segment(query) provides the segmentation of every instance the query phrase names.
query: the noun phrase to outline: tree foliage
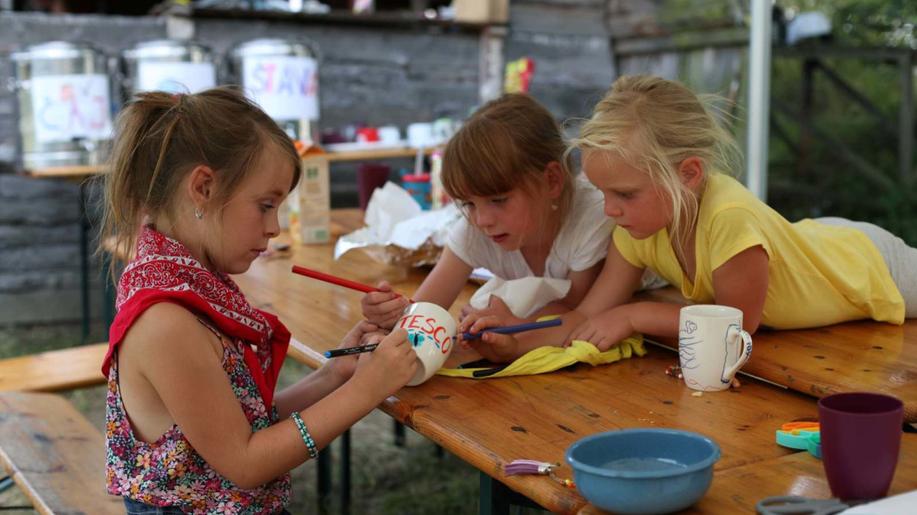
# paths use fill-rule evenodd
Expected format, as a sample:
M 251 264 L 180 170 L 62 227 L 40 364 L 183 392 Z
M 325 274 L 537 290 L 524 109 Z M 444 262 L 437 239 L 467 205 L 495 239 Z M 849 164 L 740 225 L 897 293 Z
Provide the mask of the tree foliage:
M 772 116 L 769 202 L 791 220 L 807 217 L 838 216 L 875 223 L 901 236 L 912 245 L 917 244 L 917 169 L 911 161 L 908 174 L 901 175 L 898 150 L 899 112 L 902 100 L 901 71 L 893 62 L 856 56 L 856 48 L 894 47 L 902 51 L 916 47 L 917 3 L 907 0 L 785 0 L 779 3 L 789 16 L 803 11 L 818 10 L 829 16 L 833 24 L 832 45 L 851 50 L 847 57 L 819 59 L 829 73 L 820 68 L 815 71 L 809 115 L 804 116 L 803 61 L 797 58 L 782 58 L 775 52 L 771 81 Z M 827 77 L 831 72 L 868 100 L 873 109 L 866 109 Z M 806 131 L 805 119 L 811 124 Z

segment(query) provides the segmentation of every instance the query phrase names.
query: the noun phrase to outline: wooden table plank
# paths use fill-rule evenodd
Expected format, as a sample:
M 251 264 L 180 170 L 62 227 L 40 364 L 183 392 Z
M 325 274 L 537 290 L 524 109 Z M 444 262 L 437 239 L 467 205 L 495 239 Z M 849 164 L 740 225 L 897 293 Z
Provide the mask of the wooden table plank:
M 581 365 L 568 370 L 541 375 L 479 381 L 437 377 L 418 387 L 404 389 L 386 403 L 384 409 L 463 459 L 553 512 L 575 513 L 585 501 L 557 483 L 542 477 L 502 475 L 502 465 L 514 459 L 531 459 L 563 463 L 565 449 L 580 437 L 603 431 L 639 427 L 675 427 L 705 434 L 718 442 L 724 453 L 716 469 L 726 469 L 785 455 L 790 451 L 773 443 L 774 430 L 784 421 L 811 418 L 817 415 L 815 404 L 806 397 L 755 382 L 746 384 L 738 391 L 705 394 L 697 398 L 679 381 L 664 374 L 664 368 L 673 362 L 672 355 L 652 348 L 648 355 L 597 368 Z M 569 478 L 573 473 L 564 465 L 559 474 Z
M 822 461 L 805 452 L 799 452 L 790 455 L 727 470 L 716 471 L 709 491 L 697 504 L 679 513 L 686 514 L 730 513 L 755 513 L 755 505 L 761 500 L 771 496 L 796 495 L 819 499 L 827 499 L 832 497 L 823 468 Z M 909 492 L 917 487 L 917 434 L 903 434 L 901 450 L 895 475 L 888 496 Z M 579 515 L 590 515 L 607 513 L 590 504 L 581 511 Z
M 905 416 L 908 421 L 917 422 L 917 320 L 908 320 L 901 326 L 871 321 L 850 322 L 816 329 L 779 331 L 762 330 L 755 334 L 752 357 L 742 370 L 818 398 L 834 393 L 850 391 L 869 391 L 886 393 L 897 397 L 905 403 Z M 686 302 L 673 288 L 644 292 L 640 298 L 680 303 Z M 656 339 L 661 343 L 677 350 L 677 339 Z
M 577 438 L 600 431 L 636 427 L 677 427 L 709 435 L 721 445 L 724 455 L 716 467 L 718 473 L 765 463 L 787 456 L 789 451 L 774 444 L 774 432 L 782 422 L 817 417 L 817 408 L 813 397 L 748 380 L 740 390 L 704 394 L 696 398 L 681 382 L 664 374 L 664 369 L 678 358 L 670 351 L 650 347 L 648 356 L 596 368 L 583 365 L 545 375 L 482 380 L 436 377 L 420 386 L 404 388 L 380 406 L 389 414 L 501 482 L 552 511 L 562 513 L 576 513 L 587 505 L 582 497 L 548 478 L 537 476 L 503 476 L 502 467 L 508 461 L 523 458 L 562 463 L 565 450 Z M 256 261 L 249 272 L 236 278 L 252 304 L 277 312 L 303 346 L 293 355 L 314 367 L 323 361 L 319 353 L 333 347 L 360 316 L 360 293 L 293 274 L 290 268 L 294 263 L 370 284 L 385 279 L 407 295 L 413 292 L 427 273 L 379 264 L 357 251 L 334 262 L 331 246 L 296 246 L 290 256 Z M 454 315 L 469 298 L 475 287 L 468 285 L 452 309 Z M 837 352 L 837 359 L 856 363 L 855 354 Z M 788 343 L 784 341 L 773 351 L 775 360 Z M 797 353 L 789 353 L 786 368 L 801 356 Z M 917 483 L 917 474 L 905 472 L 906 479 Z M 570 470 L 564 465 L 559 474 L 569 478 Z M 734 511 L 713 506 L 713 513 Z
M 121 498 L 108 495 L 105 490 L 105 448 L 103 436 L 66 400 L 56 395 L 15 392 L 0 393 L 0 461 L 16 483 L 33 503 L 38 512 L 44 514 L 124 514 L 124 507 Z
M 101 372 L 101 364 L 108 347 L 107 343 L 98 343 L 0 360 L 0 391 L 44 391 L 48 392 L 80 388 L 104 383 L 106 379 Z
M 788 451 L 773 444 L 773 430 L 784 421 L 816 416 L 815 404 L 809 398 L 758 383 L 746 384 L 741 390 L 693 397 L 683 383 L 664 374 L 665 367 L 676 362 L 675 355 L 660 349 L 649 349 L 649 355 L 602 367 L 579 366 L 551 374 L 479 381 L 436 376 L 420 387 L 405 388 L 383 404 L 382 409 L 465 460 L 554 512 L 574 513 L 586 503 L 577 493 L 543 477 L 518 476 L 504 477 L 501 466 L 509 460 L 523 458 L 562 462 L 565 449 L 575 440 L 593 432 L 629 427 L 680 427 L 711 435 L 722 445 L 725 454 L 718 467 L 733 467 L 786 455 Z M 405 293 L 413 292 L 426 272 L 379 265 L 357 251 L 334 262 L 330 246 L 298 246 L 289 258 L 258 259 L 249 272 L 236 278 L 251 303 L 279 314 L 299 341 L 315 352 L 336 346 L 343 334 L 360 316 L 360 294 L 337 286 L 293 275 L 289 269 L 295 263 L 370 284 L 384 278 Z M 297 358 L 317 367 L 322 361 L 320 354 L 309 351 L 296 353 Z M 455 315 L 475 288 L 469 284 L 452 310 Z

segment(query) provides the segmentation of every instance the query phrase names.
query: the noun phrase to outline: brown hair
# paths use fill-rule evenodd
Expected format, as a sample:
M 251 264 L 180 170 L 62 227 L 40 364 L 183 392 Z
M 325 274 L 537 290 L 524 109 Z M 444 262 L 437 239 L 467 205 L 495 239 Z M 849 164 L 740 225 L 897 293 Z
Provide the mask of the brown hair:
M 115 123 L 115 137 L 109 172 L 105 177 L 105 202 L 100 246 L 108 242 L 107 250 L 112 251 L 116 260 L 125 260 L 133 251 L 144 217 L 169 216 L 174 208 L 175 192 L 182 181 L 196 166 L 205 165 L 213 169 L 218 177 L 215 193 L 210 203 L 219 210 L 223 207 L 270 144 L 289 159 L 294 168 L 292 189 L 299 180 L 301 164 L 292 141 L 274 121 L 238 89 L 231 87 L 218 87 L 194 94 L 172 94 L 161 92 L 141 92 L 122 110 Z
M 450 140 L 444 152 L 442 175 L 444 189 L 453 198 L 466 199 L 472 196 L 491 196 L 505 193 L 520 186 L 528 190 L 540 180 L 547 165 L 555 161 L 559 163 L 564 175 L 563 193 L 557 205 L 562 216 L 566 213 L 572 198 L 573 177 L 564 156 L 566 145 L 559 125 L 550 112 L 529 95 L 514 92 L 489 102 L 476 111 Z
M 688 157 L 699 157 L 706 175 L 720 171 L 735 174 L 741 162 L 741 153 L 731 134 L 721 126 L 714 114 L 715 104 L 722 99 L 714 95 L 699 96 L 680 83 L 652 76 L 638 75 L 619 77 L 603 99 L 596 105 L 592 116 L 581 128 L 580 136 L 571 142 L 572 148 L 583 150 L 603 150 L 618 154 L 632 166 L 649 174 L 654 183 L 669 195 L 672 201 L 673 213 L 671 232 L 673 241 L 680 241 L 686 237 L 697 216 L 698 198 L 678 179 L 678 165 Z

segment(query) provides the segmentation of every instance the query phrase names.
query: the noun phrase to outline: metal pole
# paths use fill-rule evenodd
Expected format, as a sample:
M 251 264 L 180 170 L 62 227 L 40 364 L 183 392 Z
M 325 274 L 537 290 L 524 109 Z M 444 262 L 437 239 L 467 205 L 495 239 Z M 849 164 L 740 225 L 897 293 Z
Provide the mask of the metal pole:
M 503 87 L 503 77 L 504 59 L 503 54 L 506 31 L 504 27 L 491 26 L 484 29 L 481 33 L 479 39 L 480 44 L 479 65 L 479 100 L 482 104 L 497 98 L 501 95 Z
M 903 53 L 899 61 L 900 85 L 902 95 L 899 116 L 899 140 L 898 144 L 899 164 L 899 176 L 905 186 L 914 183 L 913 160 L 914 136 L 914 104 L 913 71 L 914 63 L 912 53 L 908 51 Z
M 768 134 L 771 49 L 772 0 L 752 0 L 751 27 L 749 42 L 749 114 L 746 164 L 747 172 L 746 186 L 759 198 L 766 201 L 767 186 Z

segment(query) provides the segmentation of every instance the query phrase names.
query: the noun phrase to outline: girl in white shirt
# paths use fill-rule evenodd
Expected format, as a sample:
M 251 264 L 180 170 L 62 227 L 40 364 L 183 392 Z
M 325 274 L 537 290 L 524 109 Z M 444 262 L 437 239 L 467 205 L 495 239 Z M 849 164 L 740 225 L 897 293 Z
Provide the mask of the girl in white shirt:
M 508 94 L 483 106 L 471 116 L 447 144 L 443 161 L 443 186 L 466 216 L 452 229 L 440 259 L 412 298 L 416 301 L 433 302 L 448 309 L 458 296 L 474 268 L 485 267 L 501 279 L 509 280 L 530 276 L 569 279 L 572 286 L 565 297 L 542 308 L 533 317 L 567 312 L 579 304 L 600 271 L 608 246 L 613 224 L 603 213 L 603 195 L 585 180 L 575 178 L 564 158 L 565 144 L 559 124 L 542 105 L 526 94 Z M 390 286 L 383 282 L 378 285 L 384 291 L 366 294 L 362 300 L 362 312 L 367 319 L 383 327 L 392 327 L 409 301 L 391 291 Z M 508 323 L 521 323 L 498 298 L 492 297 L 490 305 L 483 310 L 463 309 L 463 316 L 475 311 L 479 316 L 492 313 Z M 487 345 L 489 334 L 485 334 L 482 343 Z M 477 349 L 492 360 L 485 349 Z

